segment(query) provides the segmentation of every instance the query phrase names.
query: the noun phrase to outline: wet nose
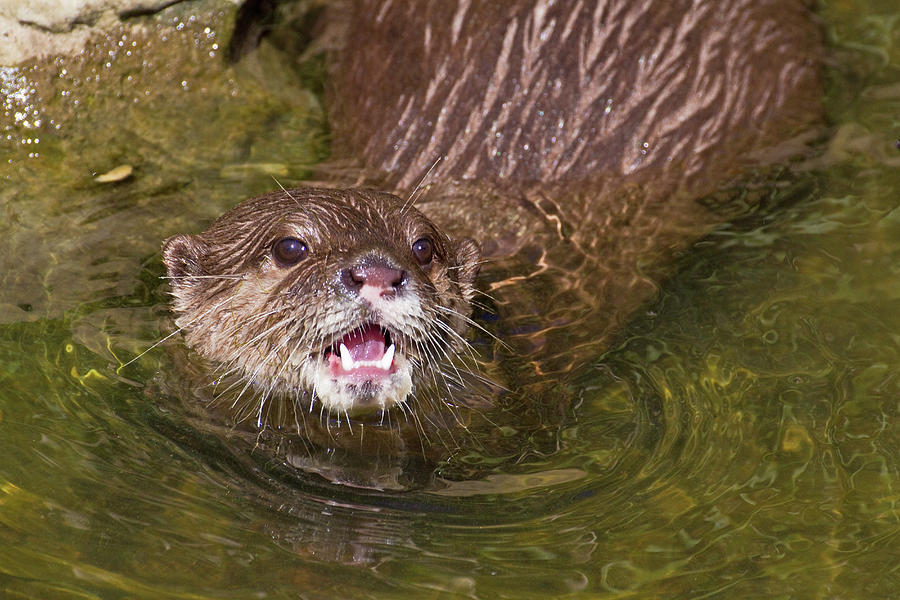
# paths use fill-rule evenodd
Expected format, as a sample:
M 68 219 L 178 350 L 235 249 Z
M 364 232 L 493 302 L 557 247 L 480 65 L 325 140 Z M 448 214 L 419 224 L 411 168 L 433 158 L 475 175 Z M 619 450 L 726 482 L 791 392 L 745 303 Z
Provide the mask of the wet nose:
M 341 280 L 343 284 L 349 291 L 359 294 L 367 286 L 372 288 L 382 296 L 386 293 L 394 293 L 404 285 L 407 279 L 405 271 L 388 265 L 375 263 L 361 263 L 344 269 L 341 274 Z

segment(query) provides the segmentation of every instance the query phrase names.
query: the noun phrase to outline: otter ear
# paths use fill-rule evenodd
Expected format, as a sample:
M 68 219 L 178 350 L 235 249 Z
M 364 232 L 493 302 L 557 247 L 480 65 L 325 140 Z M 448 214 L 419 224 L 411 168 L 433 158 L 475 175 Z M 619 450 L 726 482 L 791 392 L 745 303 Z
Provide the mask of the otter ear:
M 162 249 L 163 261 L 170 279 L 170 285 L 175 289 L 182 289 L 193 285 L 197 282 L 191 278 L 204 274 L 201 259 L 206 253 L 205 245 L 194 236 L 186 235 L 177 235 L 166 240 Z
M 463 238 L 456 241 L 455 256 L 457 268 L 457 279 L 460 284 L 472 285 L 480 269 L 482 254 L 480 247 L 477 242 L 470 238 Z

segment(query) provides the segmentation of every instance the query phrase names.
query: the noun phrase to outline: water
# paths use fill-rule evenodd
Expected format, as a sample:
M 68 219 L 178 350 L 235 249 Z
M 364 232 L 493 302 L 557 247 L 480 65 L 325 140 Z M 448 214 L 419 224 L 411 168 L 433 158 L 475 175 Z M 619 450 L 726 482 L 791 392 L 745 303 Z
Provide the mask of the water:
M 396 494 L 336 485 L 284 464 L 232 433 L 219 431 L 165 393 L 172 354 L 158 349 L 124 370 L 119 365 L 163 335 L 168 324 L 157 246 L 168 234 L 193 230 L 238 200 L 272 187 L 272 173 L 288 186 L 325 154 L 320 110 L 313 96 L 266 81 L 278 54 L 233 73 L 209 55 L 216 38 L 215 16 L 177 15 L 183 28 L 150 32 L 153 43 L 197 50 L 189 60 L 164 59 L 171 76 L 146 96 L 123 85 L 124 106 L 101 93 L 106 48 L 81 59 L 101 77 L 58 86 L 72 94 L 48 96 L 61 69 L 80 73 L 78 65 L 51 64 L 38 71 L 3 74 L 20 112 L 39 111 L 12 123 L 2 175 L 3 230 L 0 359 L 0 596 L 15 598 L 541 598 L 891 598 L 900 585 L 900 388 L 900 153 L 893 144 L 900 131 L 900 16 L 892 2 L 829 2 L 823 9 L 833 61 L 828 73 L 829 136 L 820 158 L 800 165 L 795 187 L 775 191 L 768 208 L 722 225 L 684 252 L 657 299 L 641 310 L 602 355 L 571 348 L 573 369 L 561 377 L 530 379 L 506 401 L 515 418 L 489 434 L 484 451 L 473 449 L 438 468 L 432 484 Z M 100 185 L 91 178 L 123 163 L 136 167 L 132 181 Z M 122 53 L 115 60 L 135 60 L 134 78 L 151 53 L 132 57 Z

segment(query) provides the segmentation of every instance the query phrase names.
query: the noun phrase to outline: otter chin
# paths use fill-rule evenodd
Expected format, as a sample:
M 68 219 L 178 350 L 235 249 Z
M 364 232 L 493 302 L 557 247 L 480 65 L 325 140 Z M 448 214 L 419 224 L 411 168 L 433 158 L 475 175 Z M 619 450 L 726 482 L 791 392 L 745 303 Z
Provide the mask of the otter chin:
M 278 191 L 243 202 L 216 220 L 203 234 L 174 236 L 164 243 L 163 256 L 174 298 L 173 309 L 188 346 L 216 366 L 219 391 L 246 419 L 256 414 L 259 420 L 276 405 L 282 409 L 348 417 L 384 419 L 389 409 L 412 410 L 419 387 L 450 389 L 466 349 L 465 338 L 481 253 L 478 244 L 469 238 L 451 239 L 416 209 L 394 195 L 366 190 L 307 189 Z

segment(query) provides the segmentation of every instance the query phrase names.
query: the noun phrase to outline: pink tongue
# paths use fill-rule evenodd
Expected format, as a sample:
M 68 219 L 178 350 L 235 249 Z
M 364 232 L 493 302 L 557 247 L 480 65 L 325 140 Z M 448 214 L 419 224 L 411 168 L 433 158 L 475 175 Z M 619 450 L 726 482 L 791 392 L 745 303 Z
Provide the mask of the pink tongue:
M 385 339 L 379 327 L 372 325 L 366 325 L 360 330 L 355 331 L 343 337 L 341 341 L 347 348 L 354 361 L 367 360 L 379 360 L 383 357 L 385 348 Z

